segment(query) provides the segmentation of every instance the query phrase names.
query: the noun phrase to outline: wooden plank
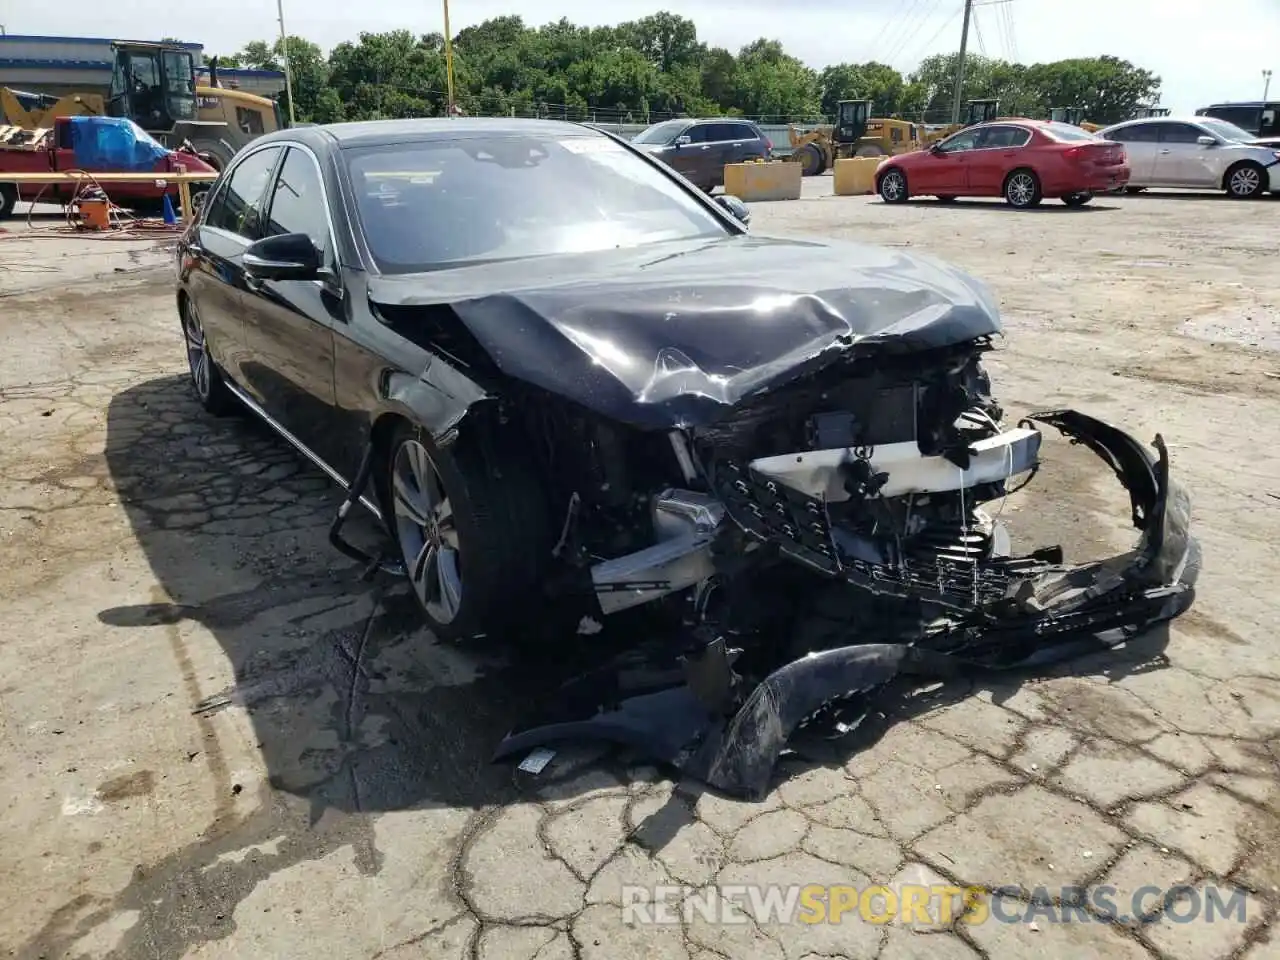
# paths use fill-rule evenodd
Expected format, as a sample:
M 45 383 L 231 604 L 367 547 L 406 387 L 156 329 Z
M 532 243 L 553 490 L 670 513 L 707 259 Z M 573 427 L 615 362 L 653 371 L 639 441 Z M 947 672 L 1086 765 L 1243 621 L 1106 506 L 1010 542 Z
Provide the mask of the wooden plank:
M 172 184 L 212 182 L 219 176 L 216 172 L 174 173 L 147 173 L 45 172 L 11 173 L 0 171 L 0 180 L 5 182 L 46 184 L 57 183 L 77 183 L 90 180 L 103 184 L 110 183 L 143 183 L 163 181 Z

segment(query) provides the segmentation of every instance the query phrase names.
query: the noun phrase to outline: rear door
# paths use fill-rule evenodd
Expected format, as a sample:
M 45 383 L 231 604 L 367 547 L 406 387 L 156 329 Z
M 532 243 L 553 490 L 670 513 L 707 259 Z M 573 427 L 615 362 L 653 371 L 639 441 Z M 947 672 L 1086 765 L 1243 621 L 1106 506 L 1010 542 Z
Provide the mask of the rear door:
M 1129 186 L 1151 186 L 1158 185 L 1154 179 L 1156 154 L 1158 149 L 1158 124 L 1150 123 L 1135 123 L 1116 128 L 1106 134 L 1107 139 L 1120 143 L 1124 146 L 1130 170 Z
M 191 252 L 197 261 L 189 279 L 189 292 L 205 332 L 211 354 L 222 369 L 237 383 L 244 384 L 247 358 L 244 319 L 248 306 L 248 288 L 242 260 L 244 250 L 254 241 L 261 238 L 266 191 L 271 174 L 284 151 L 278 146 L 271 146 L 242 155 L 228 172 L 204 208 L 202 219 L 193 231 Z
M 1006 175 L 1017 166 L 1034 166 L 1025 148 L 1031 139 L 1030 131 L 1021 127 L 1010 125 L 997 125 L 982 128 L 973 149 L 963 160 L 967 167 L 967 192 L 976 195 L 996 196 L 1002 192 Z
M 244 366 L 246 385 L 270 415 L 327 462 L 334 463 L 339 451 L 330 431 L 334 401 L 334 324 L 343 324 L 342 304 L 333 282 L 322 280 L 260 281 L 249 278 L 244 323 L 249 359 Z M 336 276 L 335 244 L 318 159 L 305 147 L 290 145 L 268 191 L 268 205 L 263 227 L 263 236 L 305 233 L 322 253 L 322 260 L 331 276 Z

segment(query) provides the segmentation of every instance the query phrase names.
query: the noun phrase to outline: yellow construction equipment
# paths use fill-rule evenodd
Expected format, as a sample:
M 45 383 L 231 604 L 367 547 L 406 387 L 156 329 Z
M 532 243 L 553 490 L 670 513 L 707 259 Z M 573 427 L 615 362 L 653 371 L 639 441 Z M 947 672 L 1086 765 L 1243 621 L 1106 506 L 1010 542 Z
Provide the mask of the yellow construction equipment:
M 965 119 L 958 123 L 949 124 L 925 133 L 922 137 L 922 146 L 928 146 L 955 133 L 964 128 L 975 124 L 989 122 L 999 117 L 999 99 L 975 99 L 967 101 Z
M 919 125 L 900 119 L 871 117 L 872 105 L 871 100 L 843 100 L 838 103 L 836 123 L 802 131 L 794 125 L 789 126 L 788 134 L 792 153 L 785 159 L 801 163 L 803 176 L 817 175 L 832 167 L 836 160 L 854 157 L 880 157 L 914 151 L 921 148 Z
M 1073 125 L 1092 133 L 1101 129 L 1102 125 L 1084 119 L 1084 109 L 1079 107 L 1055 107 L 1050 110 L 1050 121 Z
M 197 85 L 192 53 L 180 46 L 116 41 L 111 45 L 115 58 L 110 86 L 104 93 L 87 91 L 58 96 L 0 88 L 0 123 L 31 130 L 51 127 L 57 117 L 84 115 L 127 117 L 172 148 L 188 140 L 204 160 L 220 170 L 239 149 L 258 136 L 282 128 L 283 124 L 278 105 L 270 99 L 218 86 L 216 60 L 211 64 L 209 85 Z

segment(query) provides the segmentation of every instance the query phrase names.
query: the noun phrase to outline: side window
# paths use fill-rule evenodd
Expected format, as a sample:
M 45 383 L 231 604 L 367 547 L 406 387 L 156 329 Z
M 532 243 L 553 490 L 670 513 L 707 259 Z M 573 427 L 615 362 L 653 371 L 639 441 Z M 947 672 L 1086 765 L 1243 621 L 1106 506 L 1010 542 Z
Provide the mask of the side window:
M 978 139 L 984 131 L 963 131 L 952 136 L 941 144 L 944 151 L 948 153 L 968 151 L 974 149 Z
M 732 123 L 715 123 L 710 125 L 709 139 L 713 142 L 730 142 L 749 138 L 749 134 L 743 125 Z
M 1156 124 L 1142 123 L 1132 125 L 1117 131 L 1111 138 L 1120 142 L 1133 143 L 1152 143 L 1157 141 L 1159 137 L 1159 129 L 1164 124 Z
M 289 148 L 279 174 L 274 184 L 267 222 L 264 229 L 264 237 L 292 233 L 305 233 L 321 251 L 327 251 L 330 245 L 329 224 L 319 174 L 312 158 L 303 149 Z
M 690 137 L 691 143 L 705 143 L 709 141 L 709 124 L 695 124 L 685 130 L 684 134 Z
M 1031 137 L 1029 131 L 1018 127 L 1007 126 L 988 127 L 982 133 L 977 144 L 977 149 L 1015 148 L 1025 145 Z
M 258 136 L 265 133 L 262 115 L 259 111 L 236 106 L 237 125 L 247 136 Z
M 1189 124 L 1175 123 L 1160 124 L 1160 143 L 1195 144 L 1200 136 L 1204 135 L 1200 129 Z
M 236 233 L 250 242 L 262 237 L 262 216 L 267 180 L 281 152 L 281 147 L 268 147 L 248 156 L 236 166 L 206 215 L 205 225 Z

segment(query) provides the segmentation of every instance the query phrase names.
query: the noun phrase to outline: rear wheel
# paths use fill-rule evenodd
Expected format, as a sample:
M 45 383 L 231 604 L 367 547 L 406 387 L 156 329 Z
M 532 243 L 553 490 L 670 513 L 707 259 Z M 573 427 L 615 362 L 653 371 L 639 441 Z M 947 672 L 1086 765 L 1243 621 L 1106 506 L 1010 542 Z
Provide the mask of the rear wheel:
M 230 161 L 234 155 L 234 151 L 219 140 L 194 140 L 193 145 L 199 157 L 220 173 Z
M 1042 195 L 1040 181 L 1033 171 L 1023 168 L 1014 171 L 1007 177 L 1004 188 L 1004 196 L 1010 206 L 1020 209 L 1033 207 L 1041 203 Z
M 906 177 L 898 168 L 890 168 L 880 177 L 879 192 L 885 203 L 902 203 L 908 199 L 908 191 Z
M 388 524 L 401 550 L 411 585 L 428 626 L 440 640 L 458 640 L 492 632 L 521 620 L 537 618 L 538 587 L 552 543 L 551 528 L 536 476 L 517 449 L 499 444 L 479 444 L 477 432 L 463 437 L 447 448 L 438 448 L 426 431 L 405 421 L 391 435 L 385 469 L 390 506 Z
M 1065 195 L 1061 198 L 1063 203 L 1069 207 L 1077 208 L 1082 207 L 1090 202 L 1093 198 L 1093 194 L 1088 192 L 1084 192 Z
M 821 174 L 825 167 L 825 160 L 822 150 L 814 144 L 810 143 L 801 147 L 797 152 L 802 169 L 802 176 L 813 176 Z
M 192 387 L 198 401 L 207 412 L 219 417 L 232 412 L 235 406 L 235 398 L 228 388 L 209 351 L 206 336 L 197 310 L 190 300 L 184 297 L 181 303 L 180 312 Z
M 1228 170 L 1224 178 L 1226 191 L 1230 197 L 1237 199 L 1250 199 L 1261 196 L 1265 192 L 1267 174 L 1264 168 L 1252 161 L 1246 161 L 1235 166 Z
M 0 183 L 0 219 L 6 219 L 12 215 L 18 199 L 18 191 L 16 185 L 5 183 Z

